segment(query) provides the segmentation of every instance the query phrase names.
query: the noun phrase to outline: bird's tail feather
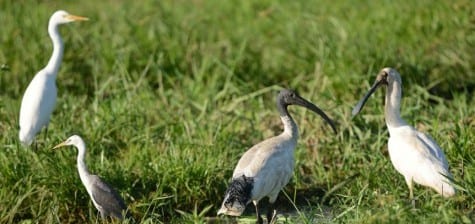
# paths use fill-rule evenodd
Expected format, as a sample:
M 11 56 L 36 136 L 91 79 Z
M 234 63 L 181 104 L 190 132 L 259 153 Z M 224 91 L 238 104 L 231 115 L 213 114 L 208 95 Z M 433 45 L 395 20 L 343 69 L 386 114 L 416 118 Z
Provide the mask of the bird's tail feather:
M 251 201 L 252 196 L 252 192 L 254 181 L 253 177 L 247 177 L 243 175 L 233 179 L 228 188 L 225 194 L 225 197 L 222 205 L 217 214 L 224 214 L 234 216 L 240 216 L 245 209 L 246 205 Z

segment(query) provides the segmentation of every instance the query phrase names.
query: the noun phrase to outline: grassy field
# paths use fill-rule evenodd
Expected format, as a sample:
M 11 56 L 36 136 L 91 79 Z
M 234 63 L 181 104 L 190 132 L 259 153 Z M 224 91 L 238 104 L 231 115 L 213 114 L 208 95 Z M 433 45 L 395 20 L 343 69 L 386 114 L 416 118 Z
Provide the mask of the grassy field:
M 403 4 L 396 1 L 222 1 L 218 0 L 170 1 L 6 1 L 0 1 L 0 223 L 75 223 L 96 222 L 98 214 L 81 183 L 76 168 L 76 150 L 72 147 L 55 150 L 50 148 L 73 134 L 82 135 L 88 147 L 87 164 L 92 172 L 100 175 L 120 192 L 136 220 L 145 223 L 178 223 L 207 222 L 215 217 L 235 165 L 244 151 L 255 143 L 281 132 L 282 127 L 274 101 L 279 88 L 292 88 L 324 110 L 337 123 L 339 132 L 335 136 L 322 119 L 300 108 L 290 108 L 301 133 L 295 156 L 296 162 L 294 176 L 278 198 L 278 210 L 286 215 L 278 220 L 287 223 L 475 223 L 475 100 L 475 3 L 470 0 L 442 1 L 409 1 Z M 402 116 L 412 125 L 432 135 L 444 150 L 452 173 L 459 186 L 458 196 L 446 200 L 430 189 L 416 185 L 417 209 L 412 209 L 404 179 L 391 165 L 387 151 L 388 132 L 384 122 L 382 100 L 384 91 L 380 90 L 368 102 L 361 115 L 351 119 L 351 109 L 367 90 L 382 67 L 394 67 L 401 73 L 403 82 Z M 60 29 L 65 43 L 64 59 L 57 79 L 58 101 L 46 136 L 38 135 L 38 150 L 21 146 L 18 139 L 18 113 L 23 92 L 35 73 L 46 64 L 51 54 L 52 46 L 46 31 L 48 18 L 57 8 L 88 17 L 91 21 L 65 25 Z M 249 205 L 242 221 L 254 220 L 253 206 Z M 222 222 L 232 222 L 236 219 L 222 217 Z

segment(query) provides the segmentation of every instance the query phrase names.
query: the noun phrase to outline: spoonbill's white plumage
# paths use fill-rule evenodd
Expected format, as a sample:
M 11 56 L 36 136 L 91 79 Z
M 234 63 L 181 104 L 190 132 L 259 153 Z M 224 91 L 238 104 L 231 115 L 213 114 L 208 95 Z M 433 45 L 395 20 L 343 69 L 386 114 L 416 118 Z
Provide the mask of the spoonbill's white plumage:
M 20 127 L 19 138 L 23 145 L 30 145 L 34 139 L 36 135 L 43 127 L 47 127 L 56 102 L 57 92 L 55 81 L 62 60 L 64 45 L 58 29 L 61 24 L 77 21 L 87 20 L 87 18 L 78 16 L 72 15 L 62 10 L 58 10 L 50 18 L 48 26 L 48 32 L 53 44 L 53 53 L 47 65 L 35 75 L 24 93 L 21 105 L 19 119 Z
M 126 214 L 127 207 L 120 195 L 111 187 L 107 183 L 103 181 L 96 175 L 91 174 L 88 170 L 85 161 L 86 148 L 85 143 L 81 137 L 76 135 L 73 135 L 63 142 L 57 145 L 52 149 L 55 149 L 64 146 L 73 145 L 78 149 L 77 166 L 80 178 L 95 206 L 100 213 L 102 218 L 110 217 L 114 217 L 119 219 L 123 219 L 123 214 Z
M 400 105 L 402 90 L 402 81 L 400 75 L 395 69 L 389 68 L 384 68 L 378 75 L 376 81 L 369 91 L 358 103 L 353 110 L 352 114 L 355 115 L 359 113 L 368 98 L 377 88 L 383 84 L 387 86 L 385 101 L 385 117 L 386 123 L 390 136 L 388 143 L 388 149 L 390 158 L 396 170 L 403 175 L 408 186 L 411 200 L 413 200 L 413 182 L 426 186 L 431 187 L 444 197 L 449 197 L 455 195 L 455 190 L 450 180 L 452 177 L 448 167 L 448 163 L 442 150 L 439 146 L 430 136 L 418 131 L 403 120 L 400 115 Z
M 280 191 L 289 181 L 293 173 L 294 165 L 294 150 L 297 144 L 298 134 L 298 129 L 296 124 L 290 115 L 287 109 L 288 105 L 297 105 L 305 107 L 313 111 L 321 116 L 331 125 L 332 129 L 336 132 L 335 126 L 329 117 L 315 105 L 304 99 L 293 91 L 283 89 L 277 97 L 277 107 L 280 113 L 281 119 L 284 125 L 284 131 L 279 135 L 265 140 L 255 145 L 245 152 L 239 161 L 234 171 L 231 182 L 227 190 L 221 207 L 217 214 L 224 214 L 234 216 L 240 216 L 251 201 L 254 203 L 256 210 L 257 222 L 262 223 L 263 221 L 259 214 L 258 203 L 263 197 L 268 197 L 271 205 L 275 202 Z M 267 213 L 267 219 L 270 224 L 274 218 L 275 212 L 270 207 Z

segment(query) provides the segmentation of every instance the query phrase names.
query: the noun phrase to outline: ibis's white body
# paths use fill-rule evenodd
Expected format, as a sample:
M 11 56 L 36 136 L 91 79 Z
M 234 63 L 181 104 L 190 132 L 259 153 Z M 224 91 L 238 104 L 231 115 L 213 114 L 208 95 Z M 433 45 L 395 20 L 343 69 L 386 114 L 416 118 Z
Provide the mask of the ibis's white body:
M 290 116 L 280 117 L 284 124 L 284 132 L 277 136 L 268 139 L 259 143 L 248 150 L 240 159 L 233 173 L 233 179 L 243 175 L 254 178 L 254 185 L 251 196 L 252 200 L 255 204 L 264 197 L 269 197 L 269 202 L 274 203 L 280 191 L 289 181 L 293 174 L 294 165 L 295 161 L 294 156 L 294 150 L 296 146 L 298 137 L 298 130 L 296 125 Z
M 455 190 L 450 181 L 447 177 L 451 177 L 448 167 L 448 163 L 442 150 L 432 138 L 409 125 L 400 117 L 400 105 L 402 89 L 401 88 L 401 79 L 397 71 L 391 69 L 387 69 L 388 74 L 393 77 L 388 79 L 388 86 L 386 91 L 385 116 L 386 123 L 390 136 L 388 143 L 388 149 L 391 161 L 397 171 L 404 176 L 412 197 L 412 181 L 432 188 L 445 197 L 451 196 L 455 194 Z
M 433 139 L 409 126 L 403 126 L 405 127 L 394 128 L 391 132 L 391 137 L 389 138 L 388 145 L 389 154 L 392 162 L 396 170 L 404 176 L 407 182 L 412 180 L 417 183 L 422 185 L 431 187 L 443 196 L 452 196 L 455 192 L 454 188 L 449 183 L 451 182 L 443 176 L 451 177 L 448 167 L 447 161 L 441 149 L 435 143 Z

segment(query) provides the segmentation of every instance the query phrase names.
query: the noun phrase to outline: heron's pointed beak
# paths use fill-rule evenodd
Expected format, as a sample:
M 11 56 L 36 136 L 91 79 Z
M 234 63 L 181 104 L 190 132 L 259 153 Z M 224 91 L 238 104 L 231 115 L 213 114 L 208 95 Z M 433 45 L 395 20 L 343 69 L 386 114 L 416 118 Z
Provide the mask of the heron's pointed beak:
M 376 81 L 370 89 L 365 95 L 356 105 L 353 109 L 352 112 L 352 116 L 354 116 L 358 114 L 361 110 L 368 99 L 375 91 L 379 86 L 385 82 L 385 80 L 378 77 Z
M 89 20 L 89 18 L 75 15 L 67 15 L 66 18 L 67 18 L 74 21 L 85 21 Z
M 53 147 L 52 149 L 56 149 L 63 146 L 66 146 L 66 142 L 63 142 Z
M 305 107 L 310 110 L 318 114 L 319 115 L 330 125 L 336 135 L 337 131 L 336 128 L 333 122 L 322 110 L 312 103 L 299 96 L 297 96 L 295 104 Z

